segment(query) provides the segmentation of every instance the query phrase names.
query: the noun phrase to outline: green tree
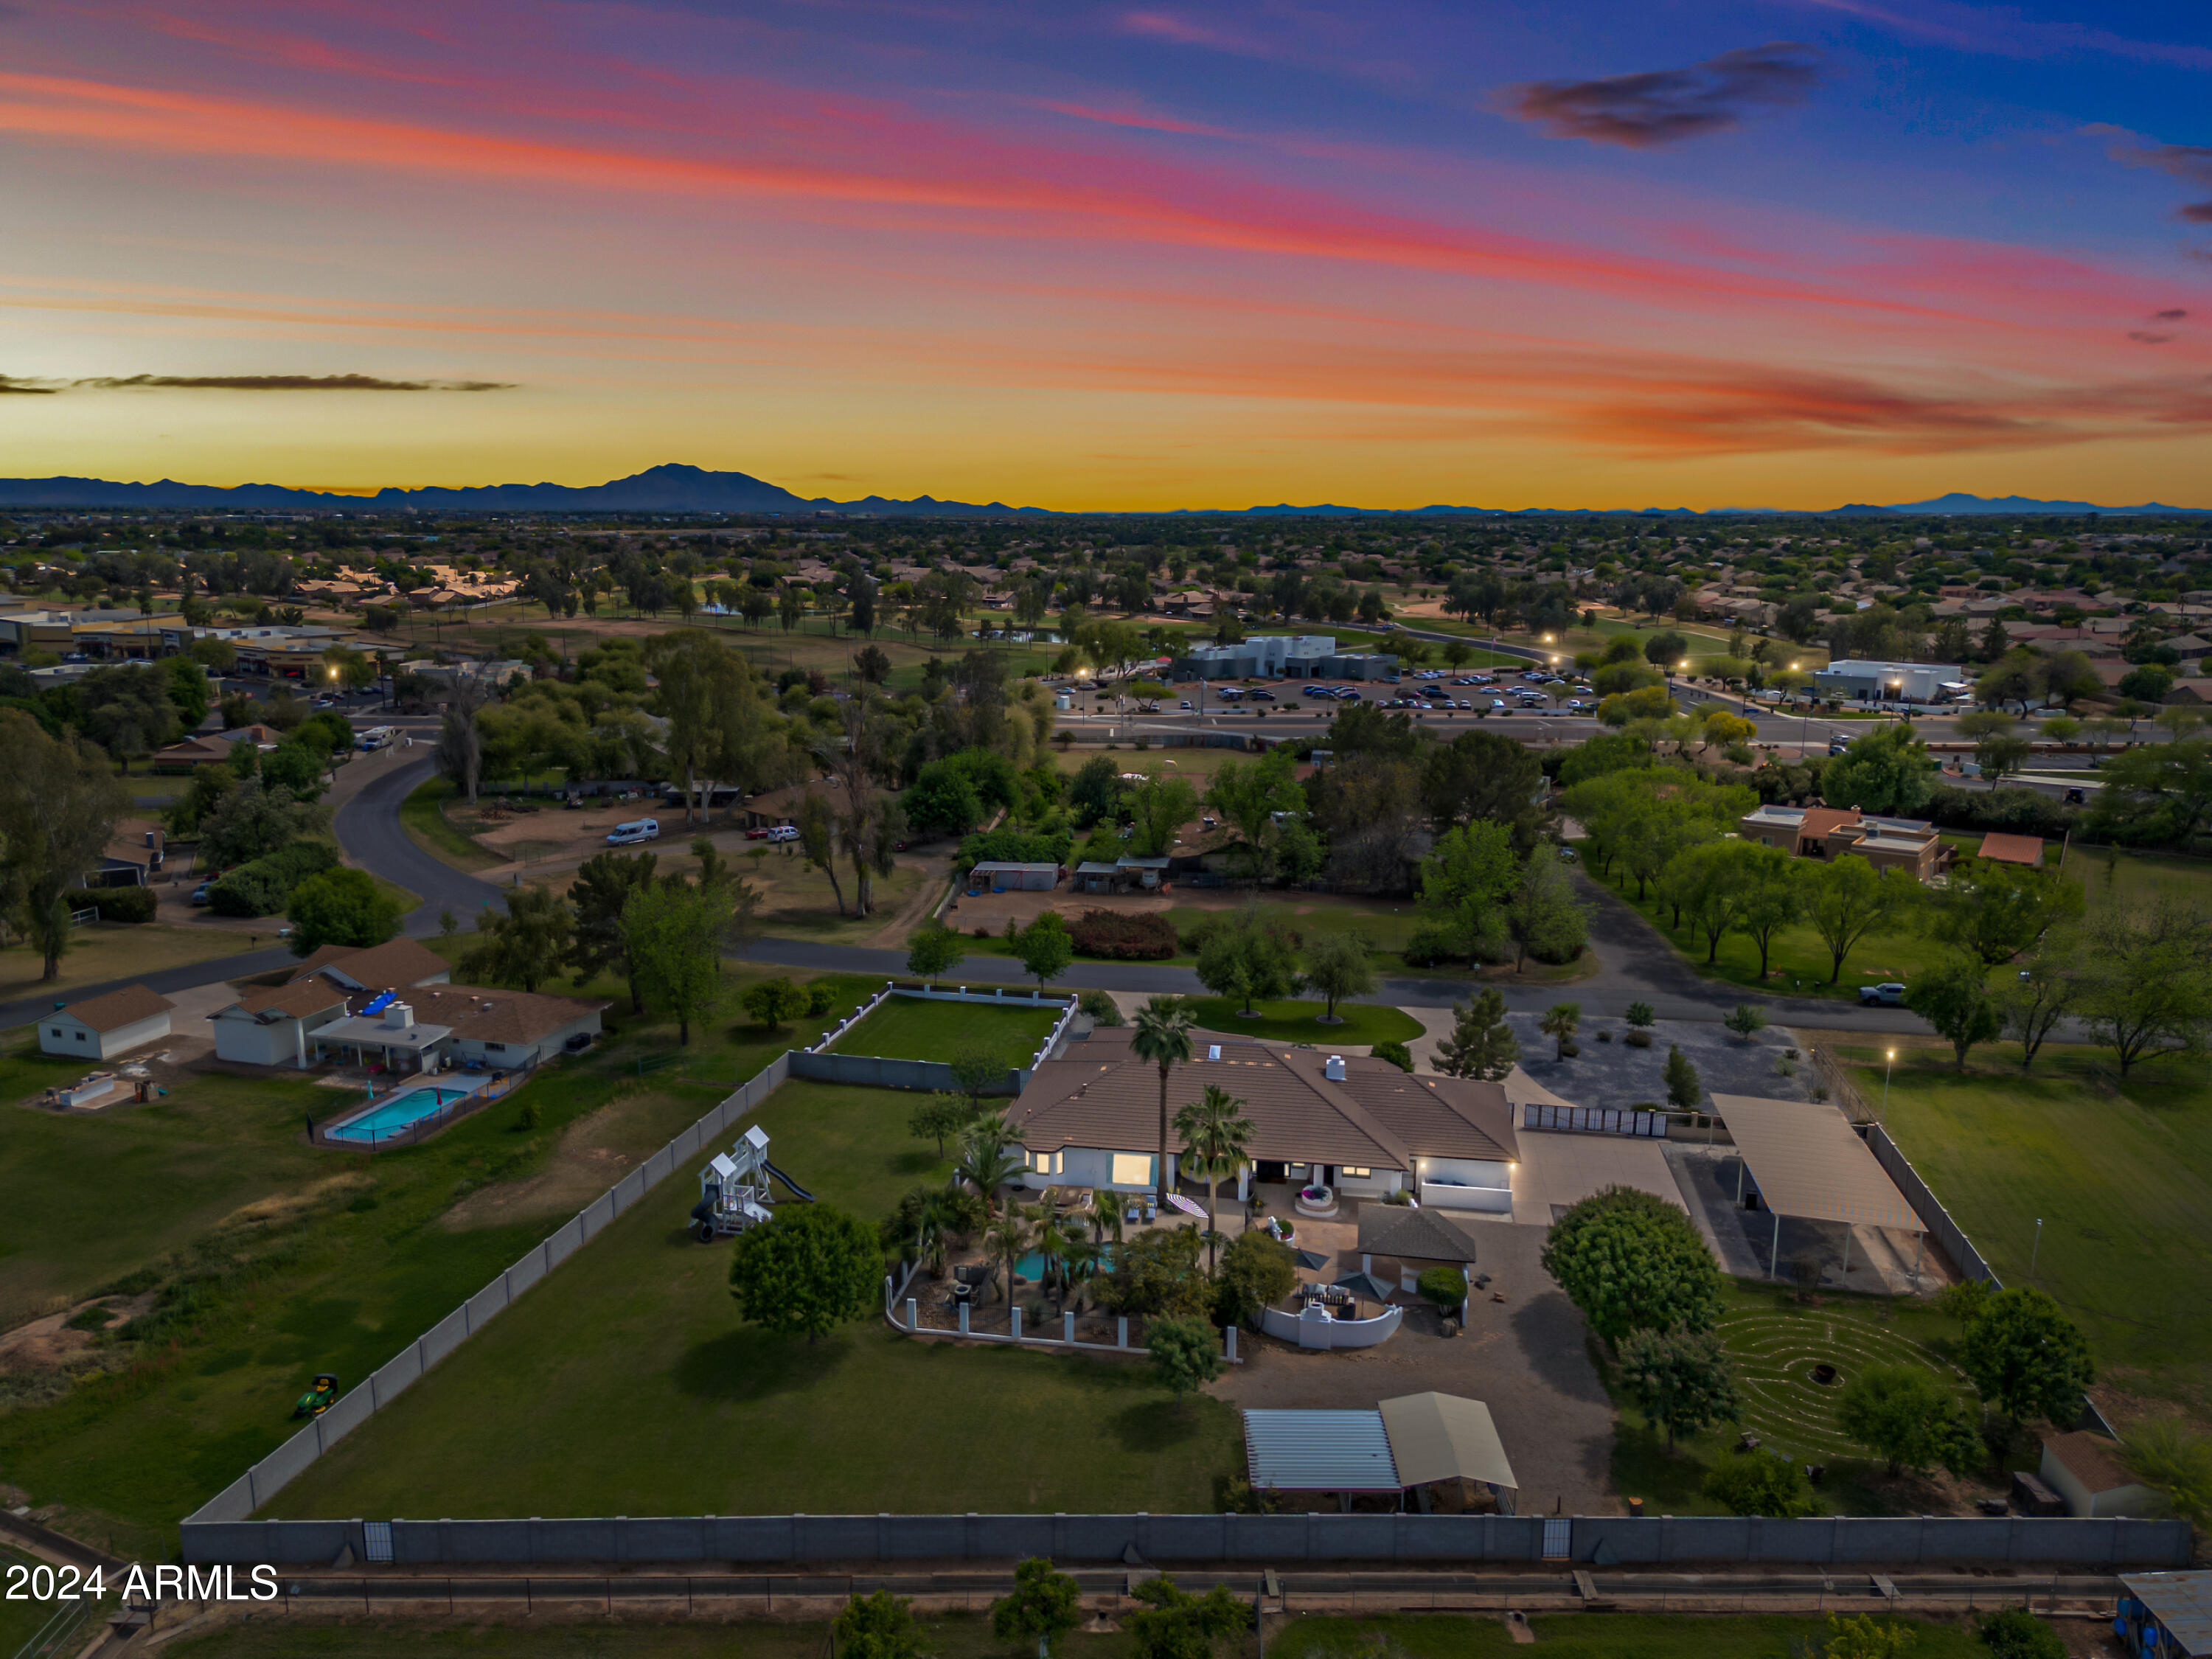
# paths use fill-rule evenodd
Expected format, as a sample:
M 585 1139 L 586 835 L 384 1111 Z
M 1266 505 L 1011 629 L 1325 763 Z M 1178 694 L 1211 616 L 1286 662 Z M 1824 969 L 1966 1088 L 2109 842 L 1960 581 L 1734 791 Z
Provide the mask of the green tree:
M 865 1595 L 854 1594 L 833 1626 L 833 1644 L 839 1659 L 927 1659 L 921 1626 L 913 1613 L 910 1601 L 884 1589 Z
M 1156 778 L 1139 788 L 1127 798 L 1134 827 L 1130 845 L 1133 856 L 1158 857 L 1169 853 L 1179 828 L 1196 817 L 1200 801 L 1193 787 L 1182 778 L 1171 775 Z
M 2086 1339 L 2049 1295 L 2032 1288 L 2014 1286 L 1989 1297 L 1968 1325 L 1960 1354 L 1960 1364 L 1987 1405 L 1999 1413 L 2013 1429 L 2039 1417 L 2062 1429 L 2070 1427 L 2081 1415 L 2082 1395 L 2095 1376 Z
M 581 864 L 568 895 L 575 919 L 566 961 L 579 988 L 601 974 L 611 972 L 620 975 L 629 988 L 632 1013 L 643 1013 L 646 1005 L 630 957 L 623 921 L 624 908 L 633 894 L 653 884 L 658 858 L 652 853 L 623 854 L 610 851 L 596 854 Z
M 147 665 L 95 667 L 74 685 L 84 734 L 111 755 L 126 772 L 130 761 L 145 756 L 174 740 L 179 730 L 179 713 L 169 697 L 166 673 Z
M 2024 866 L 1974 857 L 1956 861 L 1941 890 L 1929 896 L 1924 925 L 1932 937 L 1959 946 L 1990 965 L 2008 962 L 2041 940 L 2051 927 L 2077 921 L 2084 911 L 2083 889 L 2055 868 Z
M 680 1046 L 688 1046 L 690 1023 L 708 1015 L 720 1000 L 723 957 L 741 908 L 753 892 L 748 884 L 707 886 L 664 881 L 634 890 L 622 911 L 625 949 L 638 988 L 648 1006 L 678 1018 Z
M 934 983 L 964 961 L 967 945 L 958 932 L 932 918 L 912 935 L 906 964 L 908 972 Z
M 1722 1022 L 1726 1029 L 1743 1042 L 1749 1042 L 1768 1023 L 1765 1009 L 1756 1004 L 1746 1002 L 1736 1004 Z
M 98 750 L 76 737 L 50 738 L 30 714 L 11 708 L 0 710 L 0 847 L 14 920 L 43 957 L 42 980 L 55 981 L 70 937 L 70 913 L 64 894 L 95 867 L 118 821 L 131 809 L 131 799 Z
M 1976 763 L 1980 776 L 1988 782 L 1994 784 L 2024 767 L 2032 754 L 2032 745 L 2026 738 L 2009 734 L 1992 734 L 1980 738 L 1976 747 Z
M 2172 670 L 2160 664 L 2147 663 L 2135 668 L 2121 678 L 2117 688 L 2122 696 L 2145 703 L 2156 704 L 2163 702 L 2175 684 L 2175 677 Z
M 1922 899 L 1920 884 L 1903 871 L 1881 872 L 1863 858 L 1844 856 L 1827 862 L 1809 864 L 1802 878 L 1805 918 L 1832 955 L 1831 985 L 1838 982 L 1845 957 L 1866 936 L 1899 924 Z
M 1732 1513 L 1789 1518 L 1810 1513 L 1812 1502 L 1802 1467 L 1790 1460 L 1763 1449 L 1747 1452 L 1726 1451 L 1714 1461 L 1703 1483 L 1703 1493 Z
M 1333 931 L 1317 933 L 1305 946 L 1305 978 L 1310 988 L 1321 993 L 1326 1000 L 1325 1023 L 1340 1023 L 1334 1011 L 1339 1000 L 1370 994 L 1376 983 L 1369 957 L 1369 946 L 1364 936 L 1355 933 Z
M 2078 932 L 2067 928 L 2047 936 L 2043 947 L 2027 969 L 1999 982 L 1994 993 L 2005 1031 L 2021 1045 L 2023 1072 L 2030 1069 L 2041 1046 L 2063 1021 L 2075 1015 L 2081 993 L 2081 944 Z
M 326 945 L 360 948 L 384 943 L 398 933 L 403 913 L 402 904 L 385 893 L 368 871 L 340 866 L 307 879 L 293 890 L 285 914 L 295 927 L 290 943 L 294 953 L 303 957 Z
M 1156 1376 L 1179 1400 L 1219 1376 L 1225 1366 L 1219 1333 L 1203 1317 L 1166 1316 L 1150 1319 L 1146 1325 L 1146 1348 Z
M 1718 1422 L 1736 1420 L 1742 1407 L 1721 1343 L 1715 1334 L 1640 1329 L 1631 1332 L 1620 1344 L 1620 1376 L 1624 1386 L 1647 1420 L 1666 1430 L 1668 1453 L 1673 1453 L 1679 1435 L 1694 1434 Z
M 996 1050 L 970 1042 L 954 1052 L 947 1065 L 956 1085 L 965 1102 L 971 1119 L 982 1114 L 982 1097 L 994 1088 L 1002 1088 L 1011 1066 L 1007 1057 Z
M 329 827 L 331 814 L 325 809 L 295 799 L 288 788 L 267 786 L 258 778 L 247 778 L 227 791 L 201 825 L 200 859 L 204 867 L 222 868 L 249 862 L 283 849 L 297 841 L 321 836 Z
M 1136 1013 L 1130 1047 L 1135 1058 L 1156 1067 L 1158 1077 L 1158 1152 L 1154 1169 L 1156 1199 L 1158 1207 L 1164 1208 L 1168 1162 L 1169 1097 L 1173 1067 L 1190 1062 L 1192 1052 L 1191 1036 L 1195 1017 L 1187 1000 L 1171 995 L 1155 995 Z
M 2126 1437 L 2121 1453 L 2130 1471 L 2163 1497 L 2172 1511 L 2202 1530 L 2212 1525 L 2212 1439 L 2189 1432 L 2172 1419 L 2154 1418 L 2142 1419 Z
M 212 707 L 212 694 L 205 671 L 190 657 L 181 654 L 167 659 L 162 666 L 165 694 L 175 710 L 179 727 L 188 732 L 197 729 Z
M 1277 928 L 1247 910 L 1209 937 L 1200 949 L 1195 971 L 1200 984 L 1217 995 L 1240 1002 L 1240 1013 L 1255 1017 L 1254 1002 L 1293 995 L 1301 984 L 1290 945 Z
M 507 891 L 505 914 L 495 913 L 488 904 L 478 918 L 477 940 L 458 964 L 464 977 L 471 982 L 517 985 L 532 994 L 555 972 L 568 950 L 574 931 L 574 912 L 564 897 L 546 888 L 517 887 Z
M 2007 1607 L 1973 1615 L 1977 1632 L 1994 1659 L 2068 1659 L 2069 1650 L 2065 1641 L 2051 1626 L 2024 1607 Z
M 959 1095 L 940 1091 L 933 1093 L 908 1115 L 908 1131 L 914 1138 L 935 1141 L 939 1159 L 945 1156 L 945 1141 L 969 1121 L 973 1114 L 969 1103 Z
M 747 1229 L 736 1240 L 729 1274 L 730 1287 L 743 1317 L 771 1331 L 785 1334 L 803 1334 L 814 1343 L 840 1324 L 863 1316 L 878 1300 L 884 1265 L 882 1251 L 872 1230 L 854 1216 L 823 1202 L 780 1207 L 770 1221 Z
M 1664 1066 L 1662 1078 L 1669 1103 L 1678 1109 L 1691 1112 L 1697 1109 L 1702 1097 L 1701 1079 L 1694 1063 L 1680 1053 L 1679 1046 L 1670 1043 L 1668 1055 Z
M 1905 1004 L 1954 1046 L 1958 1069 L 1964 1073 L 1971 1048 L 1996 1037 L 2002 1030 L 2002 1012 L 1989 986 L 1986 969 L 1978 957 L 1961 957 L 1944 963 L 1915 978 L 1905 993 Z
M 2076 960 L 2078 1012 L 2096 1042 L 2114 1050 L 2124 1079 L 2139 1060 L 2160 1054 L 2201 1054 L 2212 1035 L 2212 944 L 2199 913 L 2175 897 L 2162 896 L 2145 905 L 2110 907 L 2081 931 L 2086 948 Z
M 2192 737 L 2124 749 L 2105 763 L 2100 775 L 2104 783 L 2090 814 L 2089 830 L 2105 838 L 2131 842 L 2190 842 L 2212 815 L 2212 740 Z
M 1035 1643 L 1040 1659 L 1048 1659 L 1059 1639 L 1079 1628 L 1084 1621 L 1079 1584 L 1072 1576 L 1056 1571 L 1049 1559 L 1033 1558 L 1017 1564 L 1013 1591 L 993 1603 L 991 1613 L 993 1633 L 1000 1642 Z
M 1899 1659 L 1915 1644 L 1916 1634 L 1912 1628 L 1893 1620 L 1877 1620 L 1867 1614 L 1848 1619 L 1831 1613 L 1828 1620 L 1831 1635 L 1822 1649 L 1822 1659 Z M 1992 619 L 1992 627 L 2002 626 Z
M 1275 847 L 1279 833 L 1274 814 L 1304 812 L 1305 798 L 1294 778 L 1296 757 L 1288 747 L 1277 747 L 1253 762 L 1228 761 L 1218 769 L 1206 795 L 1206 802 L 1238 830 L 1249 877 L 1256 882 L 1267 880 L 1273 872 Z
M 1290 1296 L 1297 1285 L 1296 1261 L 1290 1249 L 1261 1229 L 1250 1227 L 1233 1238 L 1221 1254 L 1214 1304 L 1215 1318 L 1224 1326 L 1233 1323 L 1256 1324 L 1261 1310 Z
M 1212 1659 L 1218 1642 L 1251 1629 L 1252 1614 L 1243 1601 L 1224 1585 L 1217 1584 L 1200 1598 L 1179 1589 L 1171 1577 L 1163 1574 L 1136 1586 L 1131 1596 L 1144 1606 L 1121 1617 L 1122 1628 L 1129 1633 L 1134 1659 Z
M 1709 1249 L 1682 1208 L 1638 1189 L 1613 1185 L 1577 1204 L 1551 1226 L 1543 1253 L 1543 1265 L 1601 1340 L 1616 1344 L 1636 1328 L 1705 1332 L 1717 1324 L 1722 1308 L 1719 1270 Z
M 1447 1075 L 1493 1081 L 1504 1079 L 1519 1061 L 1520 1051 L 1506 1015 L 1503 994 L 1494 987 L 1486 987 L 1468 1005 L 1454 1004 L 1455 1024 L 1451 1036 L 1439 1043 L 1437 1056 L 1437 1069 Z
M 749 987 L 741 995 L 741 1004 L 757 1023 L 773 1030 L 779 1029 L 805 1009 L 807 999 L 805 993 L 786 976 L 775 976 Z
M 1042 912 L 1013 941 L 1015 953 L 1025 973 L 1036 979 L 1041 988 L 1065 972 L 1073 961 L 1073 944 L 1065 921 L 1055 910 Z
M 1829 806 L 1856 807 L 1875 814 L 1909 815 L 1920 811 L 1933 797 L 1936 769 L 1925 745 L 1908 723 L 1899 722 L 1879 729 L 1855 740 L 1843 755 L 1832 761 L 1820 775 L 1821 791 Z
M 1543 769 L 1535 751 L 1516 738 L 1499 732 L 1462 732 L 1448 743 L 1427 747 L 1421 763 L 1420 793 L 1422 805 L 1439 835 L 1455 825 L 1488 821 L 1520 831 L 1534 823 L 1543 781 Z
M 1538 1022 L 1538 1030 L 1555 1040 L 1555 1058 L 1568 1058 L 1579 1052 L 1575 1038 L 1578 1030 L 1582 1010 L 1579 1002 L 1562 1001 L 1547 1009 Z
M 1208 1084 L 1199 1101 L 1184 1105 L 1177 1113 L 1173 1127 L 1185 1147 L 1180 1161 L 1185 1170 L 1206 1182 L 1208 1273 L 1212 1273 L 1218 1236 L 1216 1206 L 1219 1182 L 1237 1174 L 1246 1161 L 1254 1126 L 1244 1112 L 1245 1103 L 1216 1085 Z
M 1553 845 L 1539 842 L 1524 862 L 1516 887 L 1504 907 L 1505 927 L 1516 951 L 1516 969 L 1520 970 L 1532 953 L 1541 962 L 1557 963 L 1572 961 L 1580 955 L 1587 942 L 1587 914 L 1575 894 L 1572 879 Z
M 1884 1459 L 1893 1478 L 1909 1469 L 1921 1474 L 1938 1466 L 1963 1479 L 1981 1466 L 1985 1458 L 1978 1427 L 1934 1374 L 1922 1366 L 1875 1364 L 1849 1379 L 1837 1398 L 1838 1428 L 1849 1438 Z
M 1734 923 L 1755 943 L 1759 953 L 1759 977 L 1762 981 L 1768 976 L 1773 938 L 1784 928 L 1795 924 L 1804 912 L 1804 884 L 1798 873 L 1804 865 L 1780 849 L 1740 840 L 1719 843 L 1727 850 L 1726 870 L 1733 891 Z
M 1195 1225 L 1147 1228 L 1117 1248 L 1112 1272 L 1102 1285 L 1102 1300 L 1115 1313 L 1152 1318 L 1158 1316 L 1195 1316 L 1204 1314 L 1212 1300 L 1210 1287 L 1198 1264 L 1200 1241 Z

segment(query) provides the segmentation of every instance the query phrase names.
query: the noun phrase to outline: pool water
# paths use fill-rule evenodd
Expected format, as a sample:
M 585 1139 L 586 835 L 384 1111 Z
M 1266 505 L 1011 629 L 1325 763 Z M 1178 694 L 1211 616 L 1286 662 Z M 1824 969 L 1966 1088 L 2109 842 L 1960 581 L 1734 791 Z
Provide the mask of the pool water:
M 1036 1285 L 1042 1282 L 1047 1262 L 1042 1253 L 1031 1251 L 1017 1261 L 1015 1270 L 1017 1276 Z M 1111 1248 L 1103 1253 L 1098 1263 L 1100 1271 L 1110 1270 L 1113 1264 Z
M 371 1143 L 385 1139 L 437 1113 L 450 1103 L 467 1097 L 468 1091 L 422 1086 L 385 1100 L 362 1114 L 325 1132 L 330 1139 Z

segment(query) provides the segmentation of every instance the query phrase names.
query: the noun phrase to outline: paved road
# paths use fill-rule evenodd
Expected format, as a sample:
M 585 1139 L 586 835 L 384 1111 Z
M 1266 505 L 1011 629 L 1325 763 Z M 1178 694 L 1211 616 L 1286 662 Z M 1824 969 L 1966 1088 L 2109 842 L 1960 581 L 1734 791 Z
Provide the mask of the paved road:
M 456 869 L 422 848 L 408 835 L 399 818 L 400 806 L 410 792 L 431 777 L 436 762 L 428 757 L 393 769 L 372 780 L 340 806 L 333 821 L 337 838 L 348 859 L 375 874 L 418 894 L 423 902 L 402 924 L 406 933 L 418 937 L 439 933 L 441 913 L 449 909 L 465 926 L 484 906 L 502 904 L 500 888 Z

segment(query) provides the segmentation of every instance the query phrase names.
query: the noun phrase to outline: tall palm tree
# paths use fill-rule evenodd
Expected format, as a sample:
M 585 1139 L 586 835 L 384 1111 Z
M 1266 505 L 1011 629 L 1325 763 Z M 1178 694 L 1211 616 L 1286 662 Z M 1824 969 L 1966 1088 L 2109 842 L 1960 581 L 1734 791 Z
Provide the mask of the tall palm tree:
M 985 1231 L 988 1254 L 1004 1261 L 1006 1271 L 1006 1291 L 1010 1310 L 1013 1304 L 1015 1269 L 1030 1239 L 1030 1222 L 1012 1206 Z
M 1109 1189 L 1102 1188 L 1094 1190 L 1087 1217 L 1096 1242 L 1103 1246 L 1109 1234 L 1117 1245 L 1122 1239 L 1124 1221 L 1121 1195 Z
M 1183 1106 L 1176 1115 L 1176 1128 L 1185 1146 L 1185 1159 L 1194 1173 L 1204 1175 L 1207 1185 L 1208 1273 L 1213 1273 L 1218 1237 L 1214 1208 L 1219 1180 L 1235 1174 L 1245 1161 L 1254 1126 L 1244 1114 L 1245 1103 L 1218 1085 L 1208 1085 L 1200 1100 Z
M 1159 1084 L 1156 1203 L 1165 1208 L 1169 1124 L 1168 1097 L 1173 1066 L 1189 1062 L 1192 1053 L 1190 1036 L 1195 1019 L 1186 999 L 1176 996 L 1153 996 L 1134 1018 L 1132 1050 L 1138 1058 L 1157 1065 Z
M 1060 1299 L 1064 1300 L 1067 1279 L 1066 1267 L 1072 1249 L 1081 1241 L 1067 1231 L 1049 1206 L 1040 1206 L 1030 1212 L 1036 1223 L 1034 1243 L 1045 1264 L 1048 1285 L 1054 1288 Z
M 963 1141 L 961 1160 L 955 1169 L 956 1178 L 965 1180 L 974 1187 L 990 1212 L 997 1212 L 996 1194 L 999 1188 L 1018 1177 L 1026 1167 L 1025 1161 L 1012 1152 L 994 1122 L 974 1127 Z

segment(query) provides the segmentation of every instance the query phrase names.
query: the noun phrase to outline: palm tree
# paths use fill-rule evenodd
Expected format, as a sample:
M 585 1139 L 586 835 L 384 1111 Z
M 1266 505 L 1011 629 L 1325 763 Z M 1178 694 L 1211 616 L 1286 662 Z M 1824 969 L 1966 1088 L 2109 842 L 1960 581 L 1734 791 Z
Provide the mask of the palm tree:
M 1005 1262 L 1006 1295 L 1010 1310 L 1013 1304 L 1015 1268 L 1030 1240 L 1030 1223 L 1018 1211 L 1011 1207 L 986 1230 L 987 1255 L 1000 1259 Z
M 1033 1242 L 1045 1263 L 1048 1285 L 1057 1285 L 1060 1299 L 1064 1300 L 1067 1280 L 1066 1268 L 1071 1252 L 1081 1241 L 1069 1233 L 1048 1206 L 1042 1206 L 1029 1212 L 1037 1223 Z
M 1208 1085 L 1199 1102 L 1186 1104 L 1177 1114 L 1175 1127 L 1185 1146 L 1185 1160 L 1194 1174 L 1203 1174 L 1207 1185 L 1208 1273 L 1214 1271 L 1218 1238 L 1215 1207 L 1218 1180 L 1237 1171 L 1245 1161 L 1254 1126 L 1243 1111 L 1245 1103 L 1216 1085 Z
M 1136 1015 L 1131 1047 L 1137 1058 L 1157 1065 L 1159 1081 L 1158 1159 L 1156 1166 L 1156 1202 L 1165 1208 L 1169 1124 L 1168 1097 L 1171 1072 L 1175 1064 L 1189 1062 L 1192 1052 L 1190 1036 L 1195 1019 L 1186 1000 L 1176 996 L 1153 996 Z
M 1025 1160 L 1012 1152 L 996 1122 L 976 1126 L 963 1140 L 961 1159 L 955 1170 L 956 1177 L 969 1182 L 981 1197 L 988 1209 L 995 1212 L 997 1189 L 1017 1178 L 1026 1167 Z
M 1121 1243 L 1123 1235 L 1124 1218 L 1121 1194 L 1103 1188 L 1093 1191 L 1091 1206 L 1087 1213 L 1094 1241 L 1103 1246 L 1109 1233 L 1115 1243 Z

